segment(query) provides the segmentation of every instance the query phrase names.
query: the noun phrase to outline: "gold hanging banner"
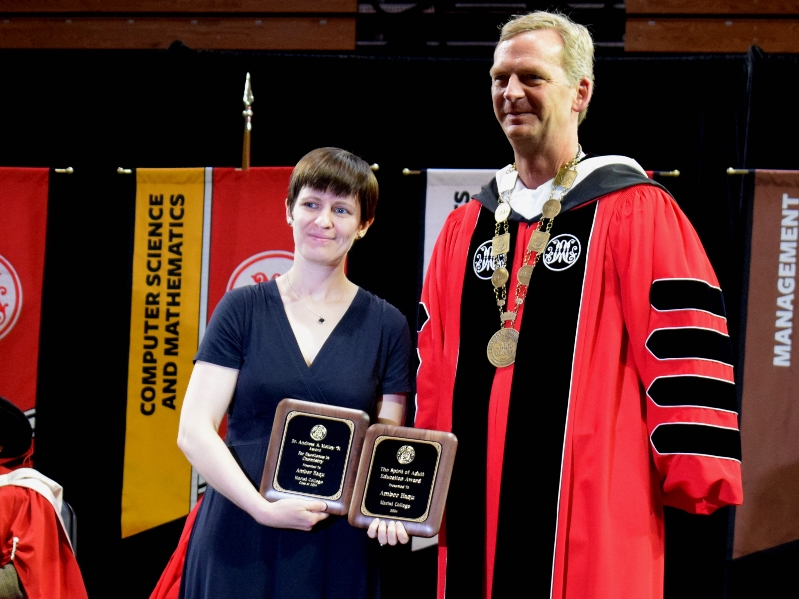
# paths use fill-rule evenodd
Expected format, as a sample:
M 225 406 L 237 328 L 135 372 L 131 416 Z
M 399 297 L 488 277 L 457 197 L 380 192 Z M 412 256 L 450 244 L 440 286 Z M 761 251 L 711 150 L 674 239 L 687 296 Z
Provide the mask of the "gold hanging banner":
M 190 465 L 176 444 L 180 409 L 192 368 L 192 361 L 198 342 L 205 173 L 203 168 L 186 169 L 137 169 L 137 179 L 126 429 L 122 505 L 122 537 L 126 537 L 185 516 L 189 512 Z

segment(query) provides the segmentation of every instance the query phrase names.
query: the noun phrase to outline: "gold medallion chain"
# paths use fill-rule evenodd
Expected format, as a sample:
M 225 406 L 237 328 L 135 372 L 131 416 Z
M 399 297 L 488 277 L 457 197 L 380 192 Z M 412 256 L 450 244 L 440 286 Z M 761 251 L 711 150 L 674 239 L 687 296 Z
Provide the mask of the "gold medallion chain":
M 492 241 L 492 262 L 496 265 L 492 278 L 496 301 L 500 314 L 500 329 L 492 336 L 487 348 L 488 360 L 496 367 L 508 366 L 514 362 L 518 343 L 518 332 L 514 328 L 519 308 L 525 301 L 533 271 L 548 244 L 555 217 L 560 213 L 563 196 L 573 185 L 577 175 L 576 165 L 581 161 L 582 150 L 578 143 L 578 149 L 575 157 L 560 168 L 554 178 L 549 199 L 544 203 L 541 216 L 527 246 L 522 264 L 518 271 L 513 305 L 505 309 L 508 299 L 508 289 L 507 284 L 510 277 L 508 267 L 508 253 L 510 249 L 510 237 L 508 221 L 511 212 L 509 201 L 518 175 L 515 164 L 510 167 L 506 174 L 511 176 L 512 185 L 505 183 L 500 193 L 498 206 L 495 212 L 495 235 Z M 511 322 L 510 327 L 505 327 L 505 322 Z

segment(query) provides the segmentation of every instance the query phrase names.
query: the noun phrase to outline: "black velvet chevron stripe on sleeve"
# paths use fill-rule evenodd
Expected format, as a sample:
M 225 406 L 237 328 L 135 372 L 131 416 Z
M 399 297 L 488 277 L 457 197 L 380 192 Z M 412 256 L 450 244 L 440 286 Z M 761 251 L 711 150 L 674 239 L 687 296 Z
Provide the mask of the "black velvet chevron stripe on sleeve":
M 650 292 L 650 302 L 653 308 L 658 311 L 695 310 L 705 311 L 720 317 L 726 317 L 723 296 L 720 289 L 712 286 L 704 281 L 692 279 L 661 279 L 653 282 Z
M 679 407 L 683 406 L 700 407 L 723 410 L 737 413 L 737 398 L 734 383 L 720 379 L 702 376 L 689 375 L 657 377 L 651 384 L 647 391 L 648 395 L 656 405 L 663 407 Z
M 714 330 L 695 327 L 685 327 L 681 328 L 672 328 L 656 329 L 647 340 L 646 346 L 655 357 L 661 360 L 680 359 L 694 359 L 709 360 L 724 363 L 732 366 L 732 350 L 729 337 Z
M 426 306 L 423 302 L 418 302 L 417 319 L 417 333 L 420 333 L 429 319 L 429 314 L 428 310 Z
M 726 458 L 740 461 L 741 457 L 740 435 L 738 430 L 708 425 L 689 423 L 670 423 L 660 425 L 654 430 L 651 436 L 652 445 L 659 454 L 681 454 L 704 455 L 712 457 Z

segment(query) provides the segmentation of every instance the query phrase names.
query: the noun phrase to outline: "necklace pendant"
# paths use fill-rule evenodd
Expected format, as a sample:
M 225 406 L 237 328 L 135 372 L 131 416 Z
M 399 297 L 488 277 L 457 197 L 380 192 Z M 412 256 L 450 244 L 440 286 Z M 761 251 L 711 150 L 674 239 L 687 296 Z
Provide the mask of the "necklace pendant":
M 505 367 L 514 363 L 517 349 L 519 334 L 514 328 L 502 328 L 491 337 L 487 347 L 487 356 L 490 363 L 496 367 Z
M 318 323 L 322 324 L 326 321 L 325 320 L 324 318 L 320 316 L 318 320 Z

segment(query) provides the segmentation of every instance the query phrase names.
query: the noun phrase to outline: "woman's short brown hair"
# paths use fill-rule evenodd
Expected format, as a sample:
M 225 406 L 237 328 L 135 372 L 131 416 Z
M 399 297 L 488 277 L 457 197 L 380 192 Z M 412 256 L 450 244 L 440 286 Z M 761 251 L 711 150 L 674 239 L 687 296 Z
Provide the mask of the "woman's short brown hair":
M 350 197 L 354 195 L 359 204 L 361 212 L 361 225 L 374 219 L 378 195 L 378 183 L 368 163 L 359 157 L 339 148 L 324 147 L 313 150 L 301 158 L 295 167 L 290 180 L 287 203 L 290 212 L 292 212 L 300 191 L 306 187 L 317 191 L 333 193 L 338 196 Z

